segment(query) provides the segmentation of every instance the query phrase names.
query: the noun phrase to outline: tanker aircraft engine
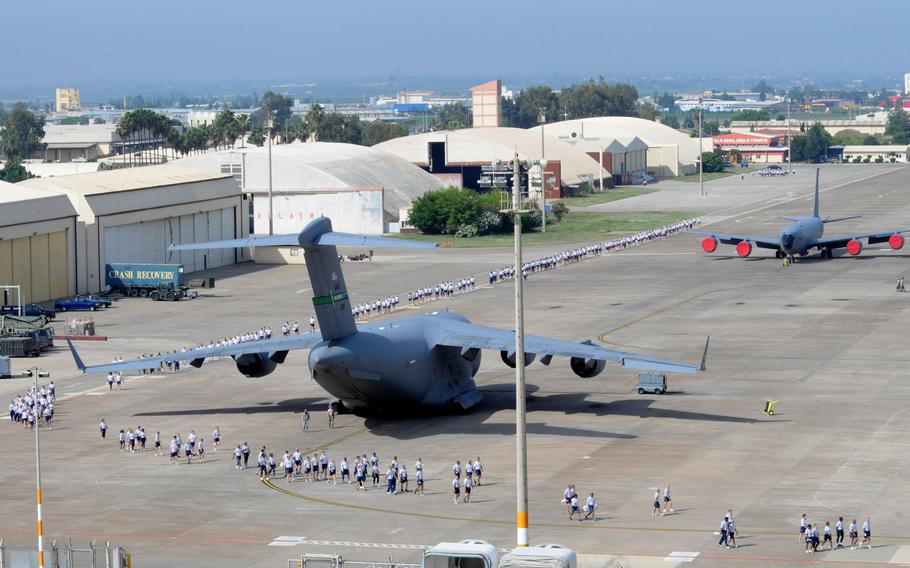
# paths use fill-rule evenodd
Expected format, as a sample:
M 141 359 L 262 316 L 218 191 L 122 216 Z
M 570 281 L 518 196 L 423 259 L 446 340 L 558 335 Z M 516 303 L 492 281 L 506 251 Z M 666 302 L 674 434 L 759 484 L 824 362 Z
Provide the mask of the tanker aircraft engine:
M 515 367 L 514 332 L 472 324 L 463 316 L 453 313 L 436 313 L 357 325 L 353 317 L 336 246 L 357 247 L 434 248 L 435 244 L 333 232 L 329 218 L 319 218 L 312 221 L 298 234 L 169 246 L 171 251 L 264 246 L 298 246 L 303 248 L 307 271 L 314 294 L 313 305 L 321 332 L 200 348 L 153 357 L 92 366 L 85 365 L 71 343 L 70 348 L 78 368 L 84 372 L 126 371 L 155 367 L 166 361 L 188 361 L 197 368 L 212 358 L 233 358 L 240 373 L 250 377 L 262 377 L 274 371 L 292 350 L 309 349 L 308 365 L 313 379 L 333 397 L 348 408 L 363 407 L 381 408 L 424 406 L 468 409 L 482 400 L 473 378 L 479 369 L 482 349 L 498 350 L 505 364 Z M 570 358 L 570 367 L 579 377 L 594 377 L 602 371 L 608 360 L 630 369 L 664 372 L 694 373 L 703 369 L 707 348 L 706 343 L 701 366 L 603 348 L 588 341 L 582 343 L 529 335 L 525 339 L 525 365 L 529 364 L 537 357 L 547 366 L 555 355 Z
M 811 216 L 786 216 L 782 218 L 793 222 L 781 230 L 779 237 L 716 233 L 701 231 L 687 231 L 693 234 L 702 235 L 701 246 L 706 253 L 716 252 L 719 243 L 734 245 L 737 253 L 740 257 L 749 257 L 755 247 L 774 250 L 777 258 L 788 258 L 793 262 L 795 255 L 806 256 L 812 248 L 819 250 L 821 258 L 831 258 L 833 250 L 843 248 L 852 256 L 859 255 L 863 249 L 862 239 L 867 239 L 869 244 L 887 243 L 892 250 L 900 250 L 904 244 L 903 233 L 910 232 L 910 229 L 858 234 L 836 237 L 823 237 L 825 224 L 862 217 L 858 215 L 821 218 L 819 214 L 819 170 L 817 169 L 813 212 Z

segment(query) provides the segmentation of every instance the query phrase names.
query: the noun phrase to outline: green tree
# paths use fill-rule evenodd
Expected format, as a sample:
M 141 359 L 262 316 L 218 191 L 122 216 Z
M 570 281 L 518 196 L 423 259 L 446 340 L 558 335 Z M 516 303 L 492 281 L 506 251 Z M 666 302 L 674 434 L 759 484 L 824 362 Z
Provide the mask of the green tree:
M 747 110 L 736 111 L 730 118 L 731 121 L 742 121 L 749 122 L 766 121 L 770 119 L 770 116 L 768 112 L 763 110 L 757 110 L 745 109 Z
M 319 141 L 319 137 L 320 127 L 326 115 L 323 107 L 318 104 L 312 104 L 304 118 L 306 138 L 313 136 L 316 141 Z
M 407 127 L 398 123 L 390 123 L 379 120 L 375 120 L 366 124 L 362 130 L 362 137 L 360 143 L 366 146 L 372 146 L 387 140 L 407 136 L 409 132 Z
M 833 142 L 840 145 L 859 145 L 864 143 L 866 136 L 854 129 L 846 129 L 838 132 L 832 137 Z
M 724 158 L 722 154 L 713 150 L 712 152 L 704 152 L 702 155 L 703 172 L 708 173 L 721 172 L 724 168 Z
M 472 223 L 480 214 L 484 210 L 480 194 L 472 190 L 450 187 L 445 189 L 430 191 L 413 201 L 408 217 L 408 224 L 417 228 L 426 234 L 453 234 L 460 225 Z
M 508 126 L 523 128 L 530 128 L 538 124 L 538 117 L 543 113 L 547 122 L 561 121 L 559 96 L 548 86 L 542 85 L 528 88 L 517 94 L 513 100 L 503 99 L 502 111 Z
M 324 142 L 336 142 L 354 144 L 360 144 L 362 137 L 362 124 L 359 118 L 353 115 L 344 115 L 337 113 L 326 113 L 318 126 L 318 140 Z
M 4 167 L 0 171 L 0 181 L 11 183 L 16 183 L 31 178 L 31 175 L 22 164 L 21 160 L 17 156 L 6 163 Z
M 253 113 L 252 120 L 254 125 L 259 126 L 268 125 L 270 116 L 275 119 L 273 124 L 283 126 L 292 115 L 293 100 L 289 97 L 269 91 L 262 96 L 259 109 Z
M 451 130 L 471 127 L 471 111 L 461 103 L 459 102 L 444 105 L 437 114 L 433 122 L 433 128 L 437 130 Z
M 8 162 L 16 158 L 26 159 L 36 152 L 44 149 L 47 145 L 42 142 L 45 135 L 44 124 L 44 118 L 36 115 L 27 109 L 25 103 L 16 103 L 4 122 L 3 127 L 0 131 L 0 151 Z
M 816 121 L 808 130 L 806 135 L 805 156 L 806 161 L 815 163 L 824 161 L 827 155 L 827 150 L 830 145 L 831 137 L 823 127 Z
M 223 144 L 228 145 L 233 148 L 236 140 L 242 133 L 238 119 L 234 112 L 230 110 L 222 110 L 214 119 L 212 125 L 212 132 L 216 148 Z
M 764 79 L 762 79 L 751 89 L 759 94 L 759 100 L 764 101 L 766 100 L 768 94 L 774 94 L 774 89 L 768 85 Z
M 676 129 L 680 128 L 680 122 L 677 114 L 673 113 L 664 113 L 661 118 L 661 123 L 672 128 Z
M 606 84 L 602 77 L 596 81 L 590 80 L 562 90 L 559 95 L 559 104 L 562 109 L 574 118 L 582 118 L 600 116 L 637 116 L 637 106 L 638 92 L 634 86 L 622 83 L 611 85 Z
M 910 117 L 906 111 L 898 107 L 889 112 L 885 132 L 886 135 L 891 136 L 893 144 L 906 144 L 910 143 Z
M 797 135 L 792 137 L 789 150 L 790 152 L 791 160 L 801 162 L 807 161 L 806 154 L 806 145 L 807 137 L 804 135 Z
M 862 138 L 861 145 L 879 145 L 880 143 L 876 136 L 870 134 Z
M 655 105 L 646 101 L 639 105 L 638 111 L 638 115 L 643 119 L 653 121 L 659 118 L 661 114 L 660 109 Z

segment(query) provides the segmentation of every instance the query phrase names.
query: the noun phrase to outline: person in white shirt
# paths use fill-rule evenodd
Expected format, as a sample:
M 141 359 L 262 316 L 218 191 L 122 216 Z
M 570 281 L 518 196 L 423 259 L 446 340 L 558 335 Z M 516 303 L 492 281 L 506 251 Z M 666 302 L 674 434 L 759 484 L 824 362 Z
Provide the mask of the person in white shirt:
M 460 496 L 460 482 L 458 477 L 453 477 L 452 483 L 453 493 L 453 501 L 456 505 Z
M 674 512 L 672 505 L 672 499 L 670 493 L 670 485 L 668 482 L 664 489 L 663 494 L 663 513 L 665 514 L 668 512 Z
M 651 514 L 652 518 L 653 517 L 658 514 L 662 514 L 661 512 L 660 499 L 660 491 L 658 488 L 655 492 L 653 499 L 653 506 Z
M 851 550 L 855 550 L 858 540 L 858 534 L 857 530 L 856 519 L 852 519 L 852 520 L 849 526 L 849 535 L 851 539 Z
M 221 436 L 218 426 L 216 426 L 212 433 L 213 443 L 213 451 L 217 451 L 220 444 Z
M 835 527 L 836 535 L 836 546 L 839 548 L 843 548 L 844 532 L 843 518 L 841 515 L 836 523 Z
M 592 491 L 588 497 L 584 508 L 585 512 L 585 519 L 592 518 L 590 519 L 596 520 L 596 514 L 597 504 Z
M 478 486 L 482 485 L 481 481 L 482 477 L 482 465 L 479 456 L 474 459 L 473 465 L 473 470 L 474 474 L 475 482 Z
M 415 495 L 419 493 L 419 494 L 424 495 L 424 474 L 423 469 L 418 469 L 416 472 L 416 476 L 417 486 L 414 493 Z
M 465 494 L 462 502 L 469 503 L 470 501 L 473 484 L 471 477 L 466 476 L 464 480 L 464 484 Z
M 834 545 L 832 538 L 830 522 L 826 520 L 823 532 L 823 544 L 827 543 L 829 547 L 829 551 L 833 549 Z
M 871 549 L 871 539 L 872 539 L 870 518 L 868 516 L 863 523 L 862 527 L 864 535 L 862 540 L 859 545 L 861 549 L 863 545 L 867 545 L 867 549 Z
M 579 509 L 577 495 L 573 495 L 570 501 L 570 510 L 568 518 L 571 520 L 573 516 L 577 515 L 580 522 L 582 520 Z

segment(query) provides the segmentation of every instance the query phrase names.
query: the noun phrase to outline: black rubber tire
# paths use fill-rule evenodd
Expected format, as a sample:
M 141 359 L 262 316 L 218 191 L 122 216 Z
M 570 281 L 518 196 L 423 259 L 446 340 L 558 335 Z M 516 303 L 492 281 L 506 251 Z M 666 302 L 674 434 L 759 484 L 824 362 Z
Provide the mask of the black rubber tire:
M 128 293 L 128 296 L 131 297 L 138 297 L 139 292 L 137 289 L 131 288 Z
M 88 309 L 93 312 L 97 310 L 97 306 L 95 304 Z
M 639 388 L 638 390 L 638 394 L 642 395 L 645 394 L 645 390 L 643 388 Z
M 169 301 L 176 301 L 176 295 L 172 293 L 168 293 L 165 298 Z
M 157 292 L 152 292 L 149 296 L 150 299 L 154 301 L 158 301 L 161 299 L 159 293 Z
M 67 307 L 65 306 L 61 306 L 60 309 L 60 311 L 65 312 L 67 311 Z
M 148 290 L 143 288 L 139 290 L 139 297 L 146 298 L 144 297 L 148 297 L 149 293 Z

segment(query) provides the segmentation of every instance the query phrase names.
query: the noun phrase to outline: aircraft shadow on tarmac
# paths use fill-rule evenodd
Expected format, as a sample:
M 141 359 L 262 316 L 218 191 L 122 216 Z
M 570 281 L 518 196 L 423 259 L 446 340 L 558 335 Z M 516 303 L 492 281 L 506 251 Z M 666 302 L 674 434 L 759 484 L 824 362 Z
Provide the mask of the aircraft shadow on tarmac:
M 152 416 L 183 416 L 229 414 L 247 414 L 278 413 L 282 412 L 301 413 L 307 408 L 312 413 L 317 410 L 324 410 L 329 399 L 323 398 L 301 398 L 291 399 L 275 402 L 261 402 L 253 406 L 210 408 L 150 411 L 133 414 L 137 417 Z

